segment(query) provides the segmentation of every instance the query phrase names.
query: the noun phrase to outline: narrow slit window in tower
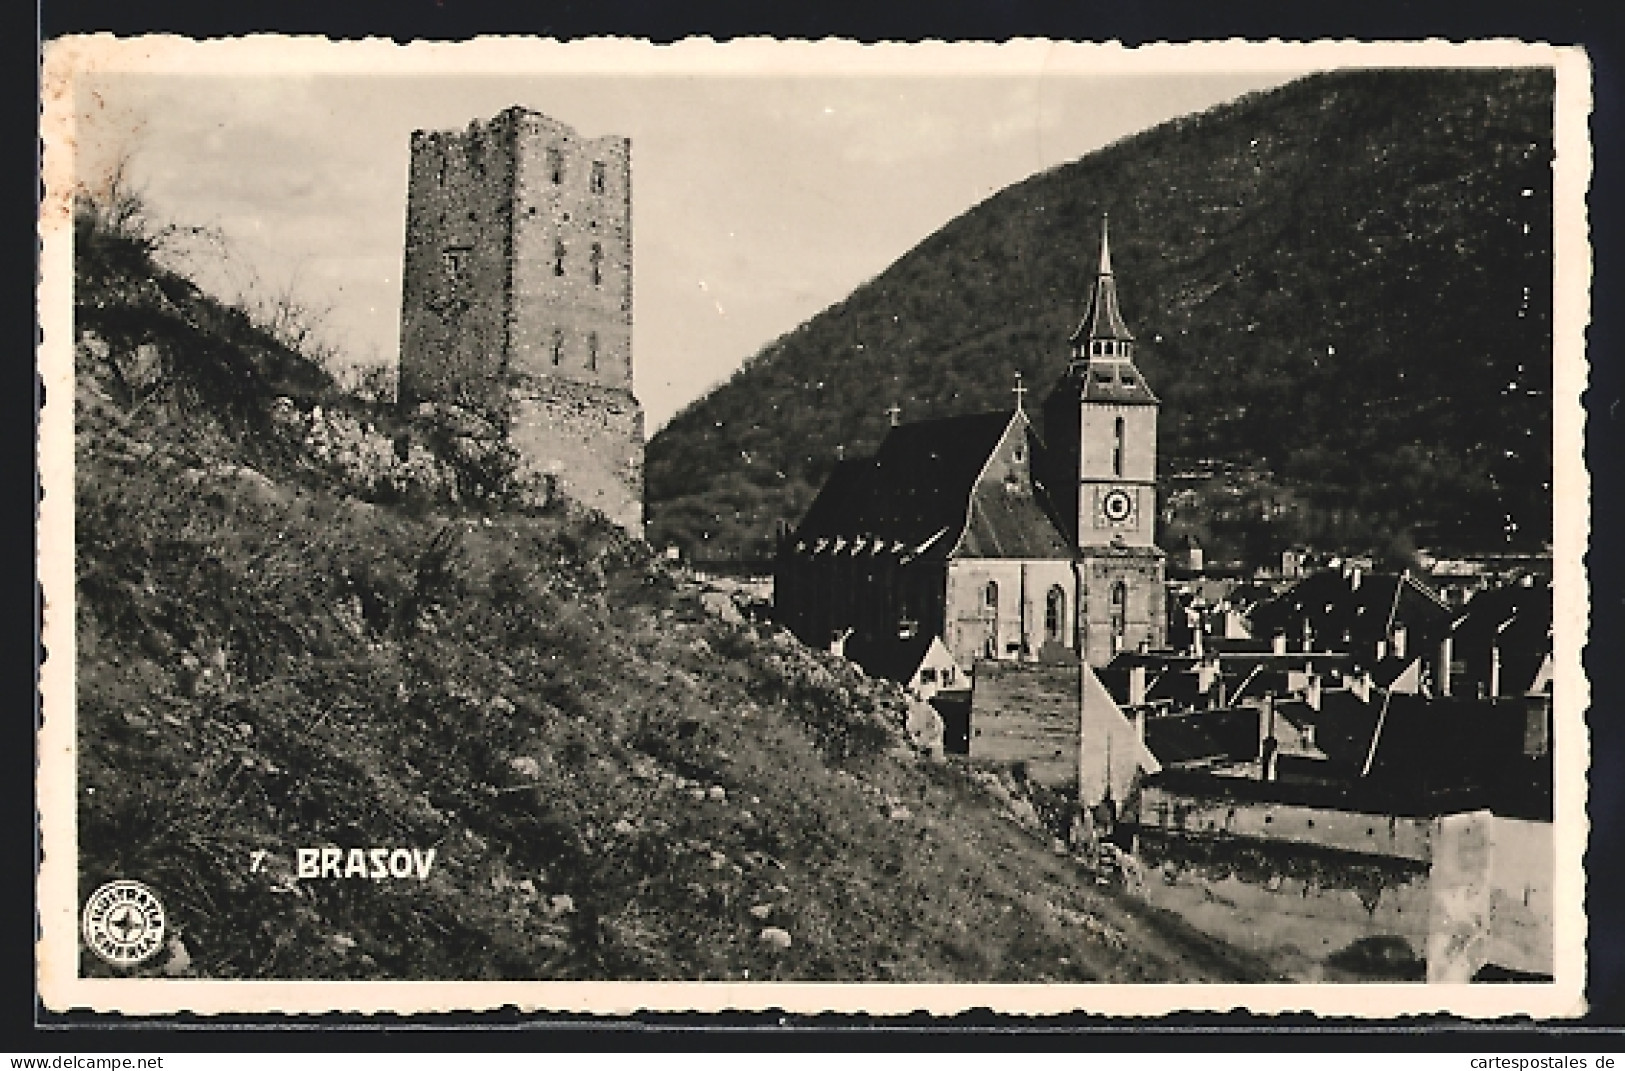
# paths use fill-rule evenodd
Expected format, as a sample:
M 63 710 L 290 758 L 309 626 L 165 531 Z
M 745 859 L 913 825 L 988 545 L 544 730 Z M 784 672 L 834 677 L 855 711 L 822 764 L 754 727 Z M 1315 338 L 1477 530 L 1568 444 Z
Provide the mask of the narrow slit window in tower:
M 1047 592 L 1045 607 L 1045 629 L 1046 639 L 1052 643 L 1064 643 L 1065 601 L 1065 593 L 1059 585 L 1054 585 Z
M 556 148 L 548 148 L 547 153 L 547 161 L 552 183 L 556 185 L 563 183 L 564 160 L 562 152 Z
M 591 248 L 590 259 L 592 283 L 596 286 L 602 284 L 602 270 L 603 248 L 601 243 L 593 242 Z
M 597 332 L 589 333 L 588 340 L 588 369 L 596 371 L 598 367 L 599 347 L 599 340 Z
M 564 333 L 562 329 L 556 328 L 552 332 L 551 353 L 551 361 L 554 366 L 559 366 L 562 362 L 564 350 Z
M 554 272 L 555 276 L 563 276 L 565 272 L 564 264 L 566 255 L 566 248 L 563 240 L 556 240 L 554 246 Z
M 596 194 L 604 194 L 606 185 L 606 169 L 603 161 L 593 161 L 591 172 L 591 191 Z
M 1114 423 L 1113 450 L 1112 455 L 1113 475 L 1122 477 L 1124 469 L 1125 420 L 1121 417 L 1117 417 Z

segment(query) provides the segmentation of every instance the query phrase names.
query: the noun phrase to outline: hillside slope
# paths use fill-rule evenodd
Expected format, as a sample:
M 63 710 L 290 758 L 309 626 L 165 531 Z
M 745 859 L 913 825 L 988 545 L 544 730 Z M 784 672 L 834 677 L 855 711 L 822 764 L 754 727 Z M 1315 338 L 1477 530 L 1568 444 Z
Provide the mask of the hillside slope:
M 976 981 L 1264 979 L 1264 967 L 1092 882 L 1052 839 L 1012 784 L 917 760 L 902 745 L 902 697 L 839 659 L 732 616 L 616 528 L 553 497 L 507 498 L 462 435 L 430 451 L 411 424 L 341 398 L 320 370 L 150 261 L 139 245 L 81 232 L 77 282 L 76 510 L 78 818 L 81 890 L 118 878 L 145 881 L 165 903 L 173 937 L 138 974 L 212 978 L 769 979 Z M 383 846 L 435 852 L 424 878 L 301 878 L 297 849 Z M 84 973 L 118 973 L 83 953 Z
M 648 488 L 652 541 L 674 541 L 700 557 L 769 555 L 775 522 L 797 519 L 843 447 L 851 453 L 874 449 L 895 401 L 907 421 L 1008 406 L 1015 370 L 1043 394 L 1065 366 L 1067 337 L 1087 305 L 1103 213 L 1110 212 L 1113 254 L 1125 314 L 1141 342 L 1136 359 L 1162 399 L 1163 476 L 1206 458 L 1271 469 L 1277 482 L 1308 499 L 1306 514 L 1261 543 L 1311 537 L 1327 543 L 1385 542 L 1403 534 L 1441 546 L 1533 546 L 1550 537 L 1551 189 L 1553 75 L 1548 69 L 1460 71 L 1354 71 L 1320 75 L 1157 127 L 1008 188 L 940 229 L 871 282 L 756 355 L 727 383 L 682 412 L 648 444 Z

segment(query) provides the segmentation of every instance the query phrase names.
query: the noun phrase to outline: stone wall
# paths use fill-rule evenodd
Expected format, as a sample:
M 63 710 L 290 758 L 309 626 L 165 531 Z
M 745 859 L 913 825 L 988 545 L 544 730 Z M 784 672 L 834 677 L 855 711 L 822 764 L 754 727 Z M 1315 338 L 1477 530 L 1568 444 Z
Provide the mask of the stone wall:
M 511 281 L 514 154 L 512 116 L 506 112 L 485 124 L 471 123 L 465 132 L 414 132 L 412 139 L 404 256 L 400 385 L 401 402 L 409 405 L 428 400 L 487 407 L 498 396 L 494 389 L 505 366 Z
M 538 115 L 526 114 L 519 119 L 516 150 L 513 293 L 510 346 L 511 368 L 529 374 L 541 374 L 632 390 L 632 263 L 629 141 L 618 136 L 583 140 L 568 128 Z
M 1163 791 L 1152 782 L 1142 790 L 1137 809 L 1139 857 L 1148 877 L 1142 893 L 1149 902 L 1177 913 L 1198 928 L 1282 964 L 1298 981 L 1412 979 L 1467 983 L 1487 964 L 1536 976 L 1554 972 L 1555 859 L 1551 823 L 1509 819 L 1483 811 L 1408 817 L 1257 801 L 1201 798 Z
M 1052 587 L 1059 587 L 1065 600 L 1060 647 L 1071 648 L 1073 635 L 1072 614 L 1076 606 L 1075 575 L 1069 560 L 961 558 L 949 564 L 945 604 L 950 610 L 944 642 L 961 666 L 968 667 L 979 658 L 1020 659 L 1035 657 L 1046 642 L 1046 599 Z M 996 607 L 986 601 L 990 583 L 996 585 Z
M 1086 551 L 1082 567 L 1084 592 L 1079 608 L 1084 657 L 1093 666 L 1107 665 L 1119 650 L 1134 650 L 1143 640 L 1154 650 L 1166 646 L 1167 614 L 1163 554 L 1157 549 L 1128 548 Z M 1117 633 L 1119 611 L 1113 605 L 1113 588 L 1121 582 L 1125 598 L 1121 610 L 1121 634 Z
M 969 731 L 969 757 L 976 762 L 1008 767 L 1021 762 L 1034 782 L 1055 787 L 1077 782 L 1083 802 L 1093 805 L 1109 793 L 1119 803 L 1129 797 L 1140 774 L 1160 769 L 1134 728 L 1088 667 L 983 660 L 974 664 Z
M 1146 877 L 1139 893 L 1152 905 L 1175 913 L 1194 927 L 1269 961 L 1294 981 L 1424 981 L 1431 898 L 1427 862 L 1403 858 L 1333 853 L 1303 845 L 1232 838 L 1185 837 L 1152 831 L 1138 836 L 1137 853 Z
M 552 476 L 556 489 L 574 501 L 603 512 L 611 521 L 641 536 L 643 521 L 643 468 L 644 430 L 642 409 L 630 391 L 550 377 L 534 377 L 510 393 L 509 437 L 527 469 Z

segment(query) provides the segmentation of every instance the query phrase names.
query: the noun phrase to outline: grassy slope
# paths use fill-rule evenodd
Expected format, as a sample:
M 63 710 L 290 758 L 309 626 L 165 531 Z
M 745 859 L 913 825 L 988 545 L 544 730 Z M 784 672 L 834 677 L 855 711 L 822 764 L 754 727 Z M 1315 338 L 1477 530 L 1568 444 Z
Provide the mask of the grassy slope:
M 994 980 L 1178 980 L 1262 978 L 1262 967 L 1092 883 L 954 766 L 924 766 L 897 753 L 898 695 L 835 660 L 750 627 L 705 616 L 694 592 L 602 520 L 556 505 L 526 514 L 380 505 L 344 496 L 262 434 L 274 392 L 337 404 L 322 376 L 171 276 L 87 245 L 78 276 L 79 325 L 110 344 L 112 363 L 81 346 L 77 403 L 78 757 L 82 888 L 113 878 L 140 878 L 159 892 L 180 941 L 139 971 L 228 978 L 610 978 Z M 294 848 L 329 844 L 437 848 L 429 881 L 298 881 L 291 870 Z M 108 371 L 141 342 L 156 342 L 164 374 L 143 392 L 127 391 Z M 792 935 L 787 950 L 760 939 L 765 925 Z M 112 972 L 88 955 L 85 971 Z
M 850 453 L 871 450 L 885 431 L 887 404 L 900 402 L 907 420 L 1008 406 L 1014 370 L 1042 392 L 1058 375 L 1094 277 L 1101 213 L 1110 211 L 1113 253 L 1126 315 L 1141 341 L 1137 359 L 1162 399 L 1163 474 L 1199 457 L 1266 465 L 1309 492 L 1331 537 L 1355 540 L 1408 530 L 1446 545 L 1494 545 L 1512 514 L 1522 546 L 1550 537 L 1551 72 L 1503 71 L 1348 72 L 1319 76 L 1159 127 L 1012 186 L 943 227 L 869 283 L 760 352 L 732 380 L 680 414 L 649 443 L 650 538 L 705 552 L 770 553 L 774 521 L 799 517 L 843 444 Z

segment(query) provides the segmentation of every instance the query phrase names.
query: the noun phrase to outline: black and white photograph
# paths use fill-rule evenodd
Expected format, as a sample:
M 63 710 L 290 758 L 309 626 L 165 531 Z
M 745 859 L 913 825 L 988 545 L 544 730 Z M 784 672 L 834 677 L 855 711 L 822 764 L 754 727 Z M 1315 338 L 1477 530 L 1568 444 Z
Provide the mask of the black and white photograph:
M 1582 51 L 1534 44 L 919 45 L 493 40 L 454 45 L 98 37 L 58 38 L 45 48 L 40 566 L 44 597 L 39 985 L 46 1008 L 121 1012 L 798 1010 L 1154 1014 L 1215 1008 L 1353 1015 L 1583 1013 L 1588 479 L 1580 450 L 1590 263 L 1585 224 L 1590 74 Z

